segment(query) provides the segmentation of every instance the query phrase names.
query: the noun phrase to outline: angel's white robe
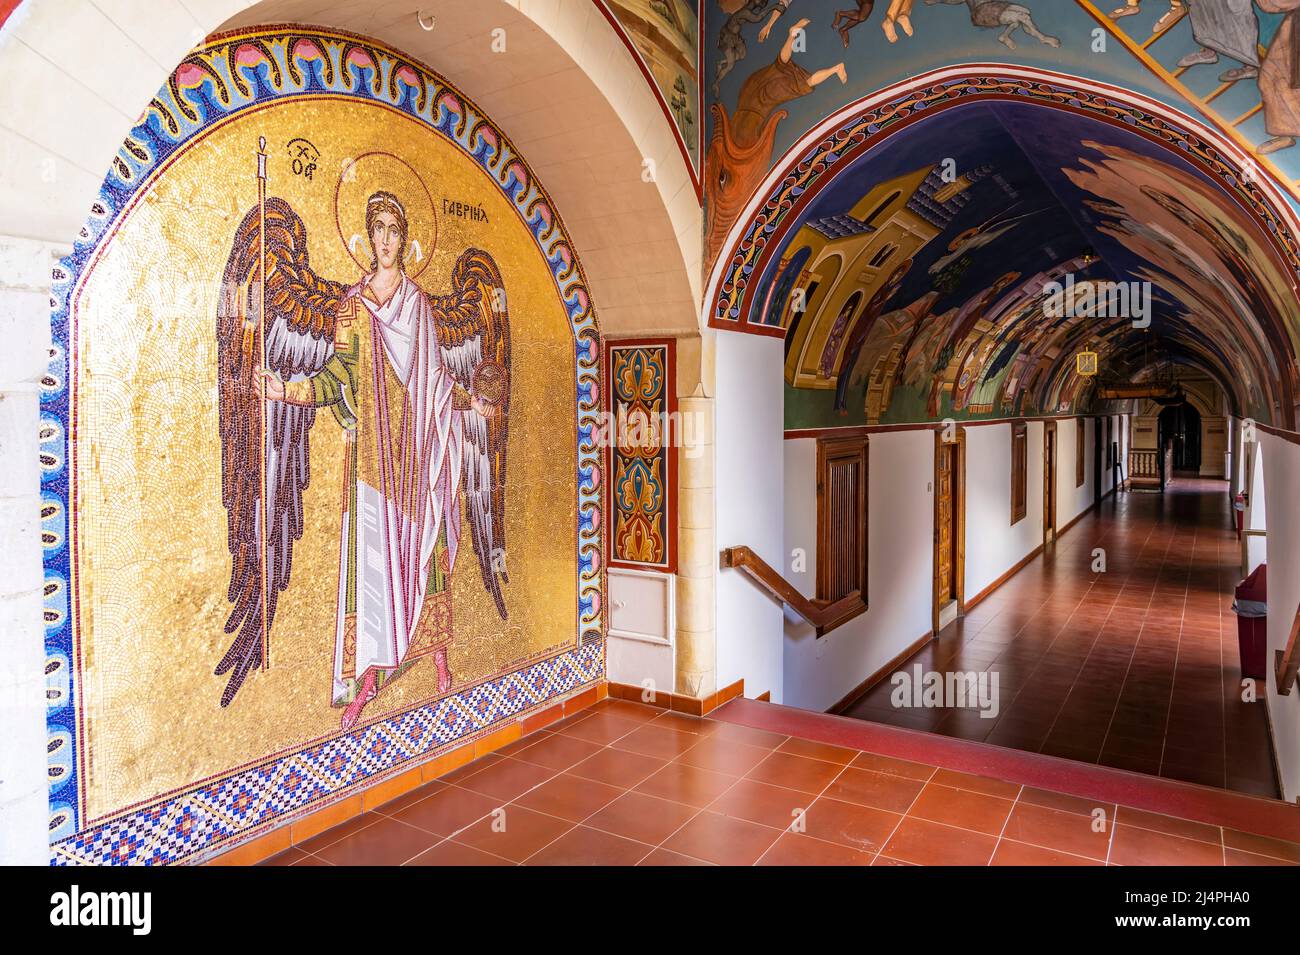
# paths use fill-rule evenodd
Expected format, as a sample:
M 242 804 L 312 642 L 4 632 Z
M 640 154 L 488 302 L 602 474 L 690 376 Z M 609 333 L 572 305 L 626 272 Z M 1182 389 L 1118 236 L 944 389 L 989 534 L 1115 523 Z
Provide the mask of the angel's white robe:
M 407 276 L 383 306 L 365 294 L 369 276 L 349 290 L 347 297 L 360 301 L 359 320 L 366 323 L 374 360 L 357 368 L 357 393 L 370 389 L 359 405 L 373 410 L 373 420 L 359 420 L 354 441 L 373 443 L 379 464 L 377 479 L 367 481 L 363 471 L 356 480 L 356 548 L 351 559 L 347 529 L 350 516 L 345 509 L 340 558 L 339 607 L 334 664 L 334 700 L 340 703 L 370 669 L 389 673 L 404 664 L 424 608 L 431 564 L 440 534 L 445 531 L 449 569 L 454 567 L 461 525 L 459 494 L 463 463 L 462 411 L 453 408 L 453 380 L 441 361 L 434 319 L 426 294 Z M 345 660 L 346 627 L 344 610 L 349 580 L 355 572 L 355 661 Z M 386 362 L 406 391 L 400 420 L 393 420 L 382 362 Z

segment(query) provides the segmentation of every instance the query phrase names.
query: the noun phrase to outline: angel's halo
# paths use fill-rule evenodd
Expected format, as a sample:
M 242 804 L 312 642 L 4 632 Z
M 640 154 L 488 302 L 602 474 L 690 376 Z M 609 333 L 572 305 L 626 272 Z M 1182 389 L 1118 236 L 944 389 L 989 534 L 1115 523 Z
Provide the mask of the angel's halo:
M 335 195 L 335 217 L 339 236 L 348 254 L 363 273 L 370 271 L 371 251 L 365 225 L 367 201 L 375 193 L 383 190 L 396 196 L 406 212 L 408 231 L 405 253 L 406 274 L 414 280 L 427 267 L 437 242 L 437 217 L 432 197 L 424 181 L 409 163 L 387 152 L 373 151 L 359 155 L 343 165 Z

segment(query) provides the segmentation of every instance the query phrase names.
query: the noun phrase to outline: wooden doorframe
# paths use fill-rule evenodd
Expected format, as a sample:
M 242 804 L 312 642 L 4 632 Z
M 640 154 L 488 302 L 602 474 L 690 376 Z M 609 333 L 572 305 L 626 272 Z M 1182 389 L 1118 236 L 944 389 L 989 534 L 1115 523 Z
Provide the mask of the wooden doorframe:
M 858 566 L 853 576 L 863 605 L 860 612 L 865 611 L 868 592 L 868 527 L 869 435 L 841 438 L 822 438 L 817 441 L 817 525 L 817 547 L 816 585 L 818 599 L 838 599 L 844 595 L 831 595 L 831 582 L 835 574 L 836 544 L 843 543 L 828 506 L 826 479 L 831 461 L 856 461 L 859 477 L 855 491 L 854 512 L 858 515 L 856 548 L 853 557 Z
M 1051 527 L 1052 535 L 1051 540 L 1056 540 L 1058 529 L 1056 525 L 1056 468 L 1059 458 L 1059 449 L 1056 421 L 1049 421 L 1044 423 L 1043 452 L 1043 541 L 1045 546 L 1048 542 L 1048 528 Z
M 949 443 L 953 450 L 953 478 L 955 485 L 953 504 L 953 527 L 954 543 L 953 589 L 957 603 L 959 616 L 964 613 L 965 539 L 966 517 L 966 428 L 957 425 L 955 440 Z M 934 525 L 932 551 L 932 636 L 937 636 L 939 629 L 940 600 L 939 559 L 939 485 L 941 449 L 944 445 L 944 431 L 942 427 L 935 431 L 934 455 L 933 502 Z
M 1098 508 L 1103 498 L 1103 448 L 1102 441 L 1103 435 L 1102 416 L 1094 416 L 1093 421 L 1094 438 L 1093 443 L 1093 469 L 1094 497 L 1093 506 Z

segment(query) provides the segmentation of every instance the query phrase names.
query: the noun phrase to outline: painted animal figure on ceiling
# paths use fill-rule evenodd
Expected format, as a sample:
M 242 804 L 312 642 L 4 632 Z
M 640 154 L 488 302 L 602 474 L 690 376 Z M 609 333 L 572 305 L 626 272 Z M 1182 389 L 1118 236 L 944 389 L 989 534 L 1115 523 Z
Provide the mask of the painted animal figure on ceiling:
M 990 29 L 1004 27 L 998 39 L 1010 49 L 1016 49 L 1016 44 L 1012 35 L 1019 28 L 1027 34 L 1045 44 L 1055 48 L 1061 45 L 1059 38 L 1042 33 L 1034 23 L 1031 11 L 1023 5 L 999 0 L 926 0 L 927 5 L 942 3 L 949 5 L 965 4 L 969 7 L 972 24 L 977 27 Z
M 845 48 L 850 45 L 849 31 L 867 20 L 873 11 L 874 7 L 874 0 L 856 0 L 856 8 L 840 10 L 836 12 L 831 26 L 839 35 Z

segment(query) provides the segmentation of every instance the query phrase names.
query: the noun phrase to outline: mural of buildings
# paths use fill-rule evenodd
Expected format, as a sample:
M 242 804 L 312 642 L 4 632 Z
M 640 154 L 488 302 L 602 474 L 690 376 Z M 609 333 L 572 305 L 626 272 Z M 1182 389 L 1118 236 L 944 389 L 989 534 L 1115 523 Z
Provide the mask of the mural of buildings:
M 957 106 L 939 122 L 907 127 L 800 194 L 797 218 L 779 223 L 778 242 L 766 249 L 752 289 L 746 289 L 750 321 L 786 329 L 786 424 L 794 428 L 1087 411 L 1092 387 L 1074 374 L 1073 355 L 1088 346 L 1116 359 L 1145 340 L 1129 315 L 1106 312 L 1108 289 L 1149 288 L 1151 335 L 1195 341 L 1221 364 L 1235 368 L 1237 399 L 1262 413 L 1279 398 L 1253 386 L 1264 377 L 1250 368 L 1275 368 L 1268 341 L 1287 332 L 1285 271 L 1264 265 L 1276 258 L 1266 234 L 1226 203 L 1202 170 L 1114 125 L 1063 113 L 1051 124 L 1026 105 Z M 1235 261 L 1247 247 L 1271 279 L 1247 281 Z M 1222 314 L 1254 325 L 1254 336 L 1234 343 Z M 1194 205 L 1175 204 L 1161 183 L 1174 181 L 1198 198 Z M 1207 275 L 1242 275 L 1241 284 L 1207 285 Z M 1188 269 L 1190 251 L 1222 266 Z M 1144 207 L 1156 230 L 1135 225 L 1134 207 Z M 1068 302 L 1046 292 L 1055 283 L 1070 286 Z M 915 166 L 924 154 L 934 157 L 934 166 Z M 1220 303 L 1208 315 L 1203 303 Z

